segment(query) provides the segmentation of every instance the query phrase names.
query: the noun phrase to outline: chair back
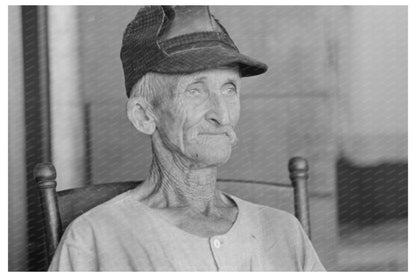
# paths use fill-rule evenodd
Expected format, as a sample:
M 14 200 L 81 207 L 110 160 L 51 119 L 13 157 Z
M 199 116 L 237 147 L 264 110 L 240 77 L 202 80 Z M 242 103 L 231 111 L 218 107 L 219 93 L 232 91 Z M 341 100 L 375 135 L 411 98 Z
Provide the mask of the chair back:
M 50 262 L 58 245 L 60 239 L 64 231 L 71 222 L 77 217 L 98 205 L 118 195 L 139 185 L 143 181 L 112 183 L 88 186 L 80 188 L 70 189 L 56 192 L 56 171 L 52 163 L 43 163 L 37 165 L 34 170 L 35 179 L 38 185 L 41 201 L 47 240 L 47 249 L 48 261 Z M 295 214 L 301 223 L 306 233 L 310 236 L 310 229 L 309 208 L 306 183 L 308 176 L 308 169 L 307 160 L 297 157 L 289 160 L 289 168 L 291 184 L 282 184 L 270 182 L 243 180 L 219 179 L 218 184 L 219 189 L 227 193 L 248 201 L 284 210 Z

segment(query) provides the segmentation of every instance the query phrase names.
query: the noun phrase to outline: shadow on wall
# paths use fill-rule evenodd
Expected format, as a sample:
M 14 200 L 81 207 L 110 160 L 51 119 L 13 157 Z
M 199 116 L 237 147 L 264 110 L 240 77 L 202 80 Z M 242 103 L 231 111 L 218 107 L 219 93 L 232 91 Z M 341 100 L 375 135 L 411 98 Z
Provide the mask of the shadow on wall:
M 340 157 L 337 162 L 337 171 L 339 218 L 339 223 L 354 223 L 360 225 L 366 225 L 378 223 L 393 219 L 398 219 L 407 218 L 408 212 L 408 165 L 406 162 L 384 163 L 372 166 L 360 166 L 356 165 L 345 157 Z

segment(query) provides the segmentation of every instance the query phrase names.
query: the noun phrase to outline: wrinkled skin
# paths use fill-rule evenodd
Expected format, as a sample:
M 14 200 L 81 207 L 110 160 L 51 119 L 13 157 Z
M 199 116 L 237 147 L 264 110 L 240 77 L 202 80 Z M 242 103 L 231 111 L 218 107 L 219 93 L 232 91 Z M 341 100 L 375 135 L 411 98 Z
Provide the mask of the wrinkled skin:
M 178 87 L 171 100 L 164 101 L 157 114 L 158 118 L 158 127 L 162 140 L 170 151 L 183 155 L 195 168 L 217 166 L 226 162 L 230 156 L 232 146 L 236 144 L 236 136 L 234 130 L 239 118 L 240 110 L 239 92 L 240 80 L 238 73 L 231 70 L 222 69 L 202 72 L 182 77 L 179 81 Z
M 227 68 L 204 71 L 180 77 L 177 89 L 171 94 L 167 93 L 162 102 L 157 108 L 150 107 L 141 99 L 130 99 L 128 106 L 129 118 L 138 130 L 151 135 L 153 151 L 153 160 L 149 176 L 138 190 L 138 200 L 160 212 L 161 216 L 185 231 L 204 237 L 225 233 L 232 225 L 238 212 L 235 204 L 216 189 L 217 167 L 225 163 L 230 157 L 232 148 L 237 140 L 234 129 L 239 119 L 240 111 L 240 76 L 236 69 Z

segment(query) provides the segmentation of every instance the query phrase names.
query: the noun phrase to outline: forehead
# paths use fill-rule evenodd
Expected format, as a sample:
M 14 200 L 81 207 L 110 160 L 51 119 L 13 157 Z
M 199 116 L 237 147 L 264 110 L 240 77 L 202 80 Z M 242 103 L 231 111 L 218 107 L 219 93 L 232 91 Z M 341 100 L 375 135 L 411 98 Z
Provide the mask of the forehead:
M 238 82 L 240 79 L 240 74 L 238 68 L 220 68 L 216 69 L 212 69 L 203 71 L 196 72 L 191 74 L 181 76 L 178 81 L 179 86 L 183 86 L 194 82 L 203 81 L 221 84 L 230 81 L 234 81 Z

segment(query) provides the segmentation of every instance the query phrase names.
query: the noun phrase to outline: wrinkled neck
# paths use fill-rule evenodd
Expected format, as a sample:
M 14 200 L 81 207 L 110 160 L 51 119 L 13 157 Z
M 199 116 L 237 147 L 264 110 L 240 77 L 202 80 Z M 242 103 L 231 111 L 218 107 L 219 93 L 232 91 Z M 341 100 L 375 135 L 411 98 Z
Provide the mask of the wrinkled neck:
M 148 195 L 147 199 L 153 199 L 149 201 L 159 208 L 174 207 L 189 207 L 203 213 L 208 213 L 221 201 L 220 194 L 216 189 L 217 167 L 201 167 L 196 165 L 191 161 L 179 153 L 167 149 L 161 140 L 159 136 L 155 135 L 152 139 L 153 160 L 151 165 L 150 174 L 145 183 L 152 191 Z

